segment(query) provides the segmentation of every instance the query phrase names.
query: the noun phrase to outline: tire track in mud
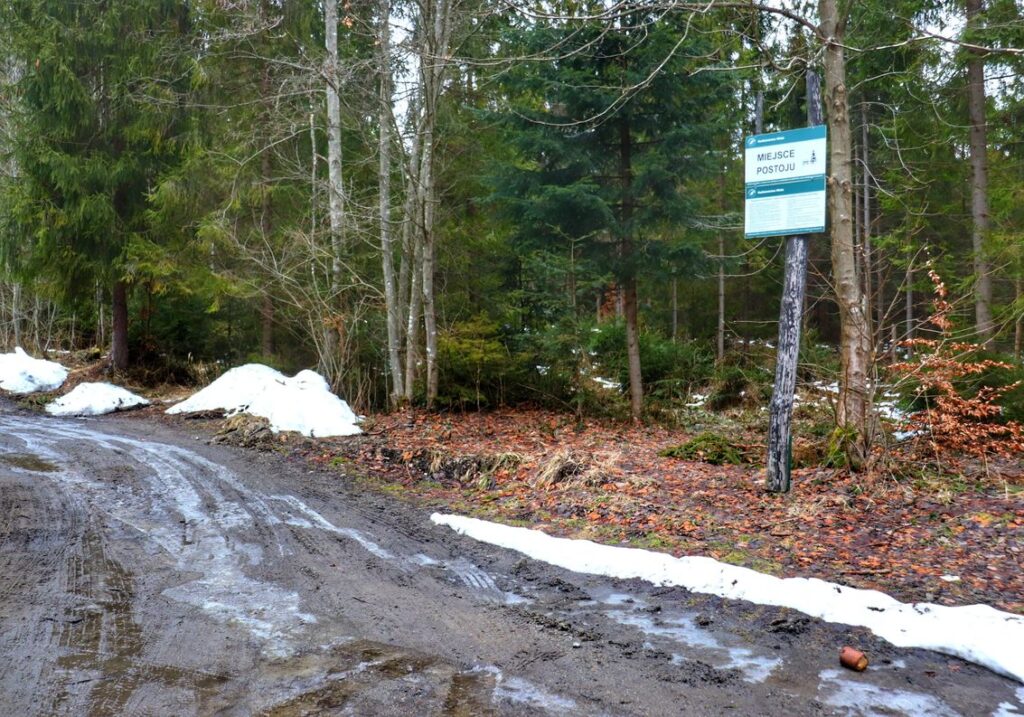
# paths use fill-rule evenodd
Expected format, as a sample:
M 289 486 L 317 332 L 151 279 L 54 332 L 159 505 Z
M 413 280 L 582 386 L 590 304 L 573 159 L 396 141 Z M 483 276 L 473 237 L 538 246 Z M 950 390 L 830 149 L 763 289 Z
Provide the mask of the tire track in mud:
M 302 608 L 297 593 L 251 577 L 245 568 L 262 564 L 266 547 L 285 561 L 297 548 L 310 556 L 324 557 L 322 532 L 335 536 L 347 555 L 361 552 L 379 571 L 398 575 L 400 583 L 433 580 L 424 572 L 447 571 L 452 582 L 472 588 L 485 601 L 502 602 L 506 597 L 489 574 L 467 561 L 441 562 L 420 553 L 397 556 L 358 530 L 337 526 L 292 494 L 262 494 L 246 488 L 230 471 L 185 448 L 108 434 L 75 423 L 14 418 L 5 421 L 6 437 L 57 467 L 47 478 L 59 494 L 76 494 L 81 505 L 72 515 L 97 514 L 120 525 L 123 532 L 157 546 L 166 568 L 197 577 L 163 587 L 160 595 L 200 610 L 217 622 L 247 630 L 265 661 L 250 680 L 272 686 L 269 706 L 251 698 L 237 704 L 238 714 L 286 715 L 315 704 L 363 704 L 368 710 L 399 698 L 411 678 L 433 684 L 416 688 L 433 699 L 429 714 L 498 714 L 494 702 L 508 680 L 498 673 L 481 673 L 417 651 L 336 634 L 324 642 L 319 619 Z M 244 682 L 241 675 L 190 669 L 153 660 L 146 647 L 155 640 L 140 628 L 134 576 L 112 554 L 95 521 L 77 526 L 76 546 L 63 558 L 60 590 L 69 604 L 57 628 L 40 649 L 57 647 L 52 682 L 57 687 L 42 714 L 122 715 L 136 713 L 140 704 L 161 704 L 180 713 L 205 713 L 211 697 L 229 678 Z M 522 714 L 546 714 L 541 690 L 506 691 L 507 702 L 520 705 Z M 301 651 L 300 660 L 314 665 L 321 677 L 295 691 L 296 673 L 292 663 Z M 127 464 L 112 481 L 105 480 L 103 455 L 113 453 Z M 70 527 L 56 522 L 54 532 L 67 537 Z M 373 656 L 341 669 L 354 655 Z M 422 546 L 409 538 L 409 550 Z M 41 684 L 39 677 L 22 682 Z M 302 573 L 317 575 L 307 566 Z
M 855 714 L 836 701 L 858 694 L 870 708 L 900 714 L 901 705 L 943 705 L 962 712 L 968 698 L 926 701 L 920 683 L 899 693 L 890 689 L 908 672 L 901 667 L 864 676 L 866 687 L 857 692 L 857 678 L 827 672 L 784 637 L 755 633 L 774 624 L 777 613 L 754 612 L 745 625 L 719 601 L 574 575 L 432 528 L 422 514 L 278 458 L 215 448 L 190 449 L 188 440 L 161 425 L 56 420 L 6 414 L 0 410 L 0 659 L 16 666 L 0 672 L 0 714 L 113 715 L 262 715 L 280 717 L 302 714 L 410 715 L 565 715 L 788 714 Z M 831 651 L 840 630 L 811 626 L 806 635 Z M 989 702 L 1008 690 L 991 678 L 973 691 L 971 698 L 990 687 Z M 907 658 L 911 667 L 936 664 L 916 656 Z M 169 442 L 150 440 L 153 430 Z

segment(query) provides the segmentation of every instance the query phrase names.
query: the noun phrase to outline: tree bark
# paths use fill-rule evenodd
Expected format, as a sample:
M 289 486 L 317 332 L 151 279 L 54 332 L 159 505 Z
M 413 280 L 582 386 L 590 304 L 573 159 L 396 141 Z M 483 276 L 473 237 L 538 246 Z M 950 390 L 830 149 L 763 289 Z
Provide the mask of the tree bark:
M 904 340 L 908 341 L 914 338 L 914 301 L 912 284 L 913 280 L 913 270 L 912 259 L 908 259 L 904 281 L 905 285 L 904 308 L 904 320 L 905 324 L 904 331 Z M 906 353 L 907 359 L 913 354 L 913 348 L 908 346 Z
M 833 276 L 840 317 L 840 390 L 837 408 L 837 425 L 848 433 L 847 452 L 851 466 L 858 467 L 866 458 L 871 439 L 870 397 L 868 383 L 871 353 L 865 301 L 854 244 L 852 208 L 853 187 L 851 163 L 851 132 L 847 93 L 844 48 L 845 18 L 838 17 L 837 0 L 819 0 L 820 33 L 825 44 L 824 59 L 830 152 L 829 205 L 831 220 L 831 253 Z
M 11 313 L 15 346 L 22 346 L 22 341 L 21 326 L 22 322 L 21 317 L 21 285 L 15 281 L 12 290 L 12 306 Z
M 417 373 L 417 364 L 419 343 L 418 332 L 423 296 L 421 284 L 423 274 L 421 269 L 422 263 L 422 242 L 418 231 L 413 238 L 414 243 L 410 284 L 409 308 L 407 316 L 405 372 L 404 382 L 405 398 L 407 402 L 411 402 L 414 396 L 414 390 Z
M 671 322 L 671 334 L 672 342 L 676 343 L 678 339 L 679 316 L 678 307 L 678 278 L 673 275 L 671 285 L 671 309 L 672 313 Z
M 264 293 L 261 302 L 261 308 L 260 312 L 261 320 L 261 354 L 264 359 L 270 359 L 274 354 L 274 339 L 273 330 L 275 310 L 273 300 L 269 293 Z
M 865 291 L 865 317 L 872 350 L 874 351 L 876 330 L 880 328 L 880 322 L 875 326 L 873 319 L 874 314 L 873 310 L 874 302 L 872 243 L 871 225 L 872 219 L 871 196 L 871 177 L 869 159 L 869 134 L 868 115 L 866 105 L 862 104 L 861 148 L 862 158 L 862 198 L 861 202 L 862 218 L 861 224 L 863 261 L 863 275 Z
M 989 346 L 993 338 L 991 263 L 986 254 L 986 244 L 990 223 L 988 201 L 988 179 L 986 101 L 984 80 L 985 64 L 983 54 L 978 50 L 968 50 L 967 71 L 970 148 L 972 215 L 972 244 L 975 281 L 974 289 L 975 301 L 975 324 L 980 343 Z M 966 0 L 966 12 L 968 29 L 981 22 L 982 0 Z
M 432 408 L 436 400 L 438 389 L 437 347 L 437 326 L 434 290 L 435 248 L 436 244 L 435 223 L 437 200 L 436 177 L 436 123 L 444 74 L 450 61 L 448 57 L 452 27 L 451 4 L 453 0 L 427 0 L 422 3 L 421 34 L 419 57 L 423 104 L 421 123 L 421 158 L 419 172 L 418 214 L 421 219 L 423 313 L 424 317 L 426 364 L 426 406 Z
M 128 343 L 128 323 L 127 284 L 122 280 L 118 280 L 113 283 L 112 300 L 112 333 L 111 364 L 114 371 L 123 371 L 127 369 L 129 364 Z
M 379 176 L 378 181 L 380 234 L 387 328 L 388 359 L 392 385 L 389 396 L 392 407 L 398 406 L 405 393 L 403 377 L 399 354 L 400 346 L 400 315 L 395 278 L 391 216 L 391 133 L 392 111 L 391 107 L 390 24 L 391 0 L 381 0 L 378 34 L 378 50 L 379 92 L 378 125 Z
M 636 271 L 633 265 L 634 238 L 633 233 L 632 138 L 628 117 L 623 116 L 619 121 L 620 177 L 622 194 L 621 205 L 620 230 L 622 234 L 620 240 L 620 257 L 623 264 L 625 275 L 622 282 L 623 313 L 625 318 L 631 416 L 635 423 L 641 419 L 643 408 L 643 390 L 639 338 Z
M 262 185 L 260 215 L 260 229 L 263 241 L 266 245 L 273 229 L 272 214 L 273 209 L 270 189 L 272 169 L 271 152 L 269 148 L 264 148 L 261 157 L 261 175 Z M 269 288 L 264 286 L 261 301 L 261 354 L 264 359 L 269 359 L 274 354 L 273 330 L 275 307 Z M 268 64 L 263 73 L 261 80 L 261 99 L 265 102 L 269 100 L 270 92 L 270 72 Z M 269 111 L 263 117 L 265 129 L 269 130 L 270 120 Z
M 718 300 L 716 342 L 716 353 L 719 364 L 724 360 L 725 348 L 725 277 L 724 254 L 725 250 L 724 237 L 719 233 L 718 240 L 719 265 L 718 268 Z
M 344 189 L 342 173 L 342 144 L 339 91 L 339 61 L 337 39 L 338 13 L 338 0 L 325 0 L 325 23 L 326 47 L 328 56 L 326 94 L 328 121 L 328 161 L 329 215 L 332 249 L 332 288 L 336 291 L 340 288 L 341 268 L 341 256 L 345 203 Z
M 1020 308 L 1015 322 L 1014 341 L 1014 347 L 1013 354 L 1018 363 L 1022 358 L 1022 344 L 1024 344 L 1024 318 L 1020 314 Z M 1024 281 L 1018 272 L 1015 282 L 1015 306 L 1021 307 L 1022 296 L 1024 296 Z

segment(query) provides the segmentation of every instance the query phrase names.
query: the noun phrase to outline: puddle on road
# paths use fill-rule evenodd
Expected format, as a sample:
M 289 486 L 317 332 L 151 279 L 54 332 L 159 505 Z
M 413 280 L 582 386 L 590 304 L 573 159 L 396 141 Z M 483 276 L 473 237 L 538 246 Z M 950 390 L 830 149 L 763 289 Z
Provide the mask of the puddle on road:
M 0 455 L 0 462 L 4 463 L 12 467 L 35 472 L 51 473 L 59 470 L 58 466 L 34 454 L 28 453 L 5 453 Z
M 278 694 L 257 708 L 260 717 L 292 717 L 342 709 L 357 714 L 396 714 L 395 705 L 402 704 L 402 714 L 433 715 L 440 717 L 493 717 L 499 714 L 541 713 L 556 715 L 577 713 L 577 703 L 572 699 L 551 693 L 523 678 L 506 675 L 498 668 L 491 665 L 465 670 L 437 656 L 372 641 L 359 639 L 335 646 L 318 655 L 309 654 L 266 666 L 260 680 L 262 694 Z
M 819 675 L 820 682 L 819 693 L 823 695 L 823 702 L 834 707 L 846 710 L 845 714 L 851 717 L 893 717 L 899 715 L 910 717 L 961 717 L 958 713 L 940 699 L 932 695 L 902 690 L 886 689 L 869 683 L 847 678 L 838 670 L 831 669 L 822 671 Z
M 650 638 L 666 640 L 689 649 L 688 653 L 695 651 L 706 653 L 698 656 L 716 668 L 725 670 L 734 669 L 739 671 L 746 682 L 755 683 L 763 682 L 783 663 L 781 659 L 757 655 L 747 648 L 726 646 L 714 633 L 699 626 L 695 617 L 683 614 L 649 613 L 645 602 L 626 593 L 597 591 L 592 593 L 598 603 L 607 607 L 604 614 L 621 624 L 636 628 Z M 692 659 L 692 654 L 673 653 L 672 658 L 676 664 Z
M 450 688 L 443 707 L 443 717 L 489 717 L 496 714 L 491 702 L 495 687 L 495 678 L 493 674 L 470 672 L 453 675 Z
M 322 655 L 308 655 L 268 666 L 261 682 L 281 685 L 277 690 L 280 695 L 269 705 L 264 704 L 259 713 L 262 717 L 294 717 L 349 707 L 357 712 L 393 707 L 400 702 L 417 714 L 434 714 L 446 717 L 476 717 L 496 714 L 491 705 L 495 679 L 494 675 L 463 671 L 435 656 L 368 640 L 355 640 L 331 648 Z M 402 702 L 408 696 L 410 683 L 416 684 L 414 704 Z

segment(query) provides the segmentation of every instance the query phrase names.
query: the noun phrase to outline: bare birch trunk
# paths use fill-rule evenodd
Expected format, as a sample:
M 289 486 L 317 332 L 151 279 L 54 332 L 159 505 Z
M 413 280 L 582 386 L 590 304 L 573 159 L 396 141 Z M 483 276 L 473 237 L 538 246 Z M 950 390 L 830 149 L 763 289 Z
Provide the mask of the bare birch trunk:
M 379 130 L 379 217 L 388 343 L 388 357 L 392 386 L 389 396 L 391 405 L 397 407 L 405 393 L 403 377 L 399 354 L 400 334 L 400 316 L 395 279 L 391 217 L 391 128 L 392 114 L 391 103 L 390 32 L 391 0 L 382 0 L 380 4 L 380 15 L 378 32 L 379 72 Z
M 421 289 L 421 283 L 423 274 L 420 269 L 423 260 L 422 243 L 418 231 L 413 238 L 413 250 L 411 280 L 406 332 L 406 356 L 404 384 L 406 401 L 411 402 L 413 398 L 417 369 L 419 341 L 418 331 L 422 306 L 423 293 Z
M 420 46 L 420 72 L 423 91 L 423 102 L 421 128 L 421 159 L 419 173 L 419 211 L 422 221 L 422 284 L 426 363 L 426 406 L 432 408 L 436 400 L 438 388 L 437 345 L 437 326 L 434 290 L 435 248 L 436 244 L 435 225 L 437 201 L 436 178 L 436 140 L 435 133 L 443 76 L 449 62 L 448 54 L 452 27 L 451 0 L 426 0 L 422 5 L 422 40 Z
M 970 161 L 972 173 L 971 195 L 972 199 L 972 243 L 975 280 L 975 322 L 980 344 L 990 345 L 993 337 L 991 263 L 986 254 L 985 244 L 989 233 L 988 180 L 986 105 L 984 78 L 985 65 L 983 57 L 978 51 L 969 50 L 967 65 L 968 95 L 968 106 L 970 130 Z M 978 24 L 983 9 L 981 0 L 966 0 L 967 23 L 969 27 Z
M 325 0 L 325 23 L 326 47 L 328 56 L 326 98 L 328 121 L 328 160 L 329 216 L 332 252 L 332 294 L 336 296 L 341 284 L 341 254 L 343 241 L 345 201 L 342 171 L 342 145 L 339 88 L 339 61 L 337 41 L 338 11 L 338 0 Z
M 843 41 L 846 19 L 838 17 L 837 0 L 819 0 L 820 31 L 825 43 L 824 62 L 830 148 L 829 204 L 831 219 L 831 252 L 833 276 L 840 316 L 840 391 L 837 409 L 837 425 L 850 434 L 847 444 L 849 463 L 856 468 L 865 460 L 871 439 L 870 397 L 868 383 L 870 368 L 870 337 L 867 324 L 865 298 L 859 275 L 854 243 L 852 208 L 853 188 L 851 164 L 851 134 Z

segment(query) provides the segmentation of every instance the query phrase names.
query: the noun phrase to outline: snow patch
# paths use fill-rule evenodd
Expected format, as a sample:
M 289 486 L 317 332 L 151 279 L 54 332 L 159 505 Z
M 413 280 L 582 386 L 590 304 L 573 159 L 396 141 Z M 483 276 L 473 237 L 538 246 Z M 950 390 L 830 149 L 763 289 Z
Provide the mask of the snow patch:
M 24 352 L 22 348 L 16 347 L 12 353 L 0 354 L 0 389 L 16 394 L 27 394 L 40 391 L 51 391 L 60 387 L 68 376 L 68 370 L 56 362 L 33 358 Z
M 168 414 L 223 411 L 227 416 L 242 412 L 269 419 L 272 431 L 295 431 L 309 437 L 344 436 L 359 434 L 358 419 L 347 403 L 332 393 L 323 377 L 313 371 L 303 370 L 290 379 L 267 365 L 249 364 L 228 371 L 208 386 L 186 400 L 167 409 Z
M 640 549 L 602 545 L 587 541 L 552 537 L 540 531 L 503 525 L 472 518 L 434 513 L 431 520 L 477 540 L 518 551 L 530 557 L 577 572 L 620 578 L 641 578 L 654 584 L 681 586 L 692 591 L 768 605 L 788 607 L 830 622 L 866 627 L 895 646 L 930 649 L 969 660 L 1024 683 L 1024 653 L 1018 647 L 1024 643 L 1024 617 L 981 605 L 949 607 L 925 603 L 904 604 L 879 591 L 856 589 L 813 578 L 779 578 L 700 556 L 678 557 Z
M 1017 689 L 1015 695 L 1018 705 L 1008 702 L 1001 702 L 997 708 L 992 714 L 992 717 L 1020 717 L 1024 708 L 1024 687 Z
M 67 394 L 47 405 L 45 410 L 52 415 L 61 416 L 96 416 L 145 405 L 149 405 L 149 401 L 127 390 L 108 383 L 81 383 Z

